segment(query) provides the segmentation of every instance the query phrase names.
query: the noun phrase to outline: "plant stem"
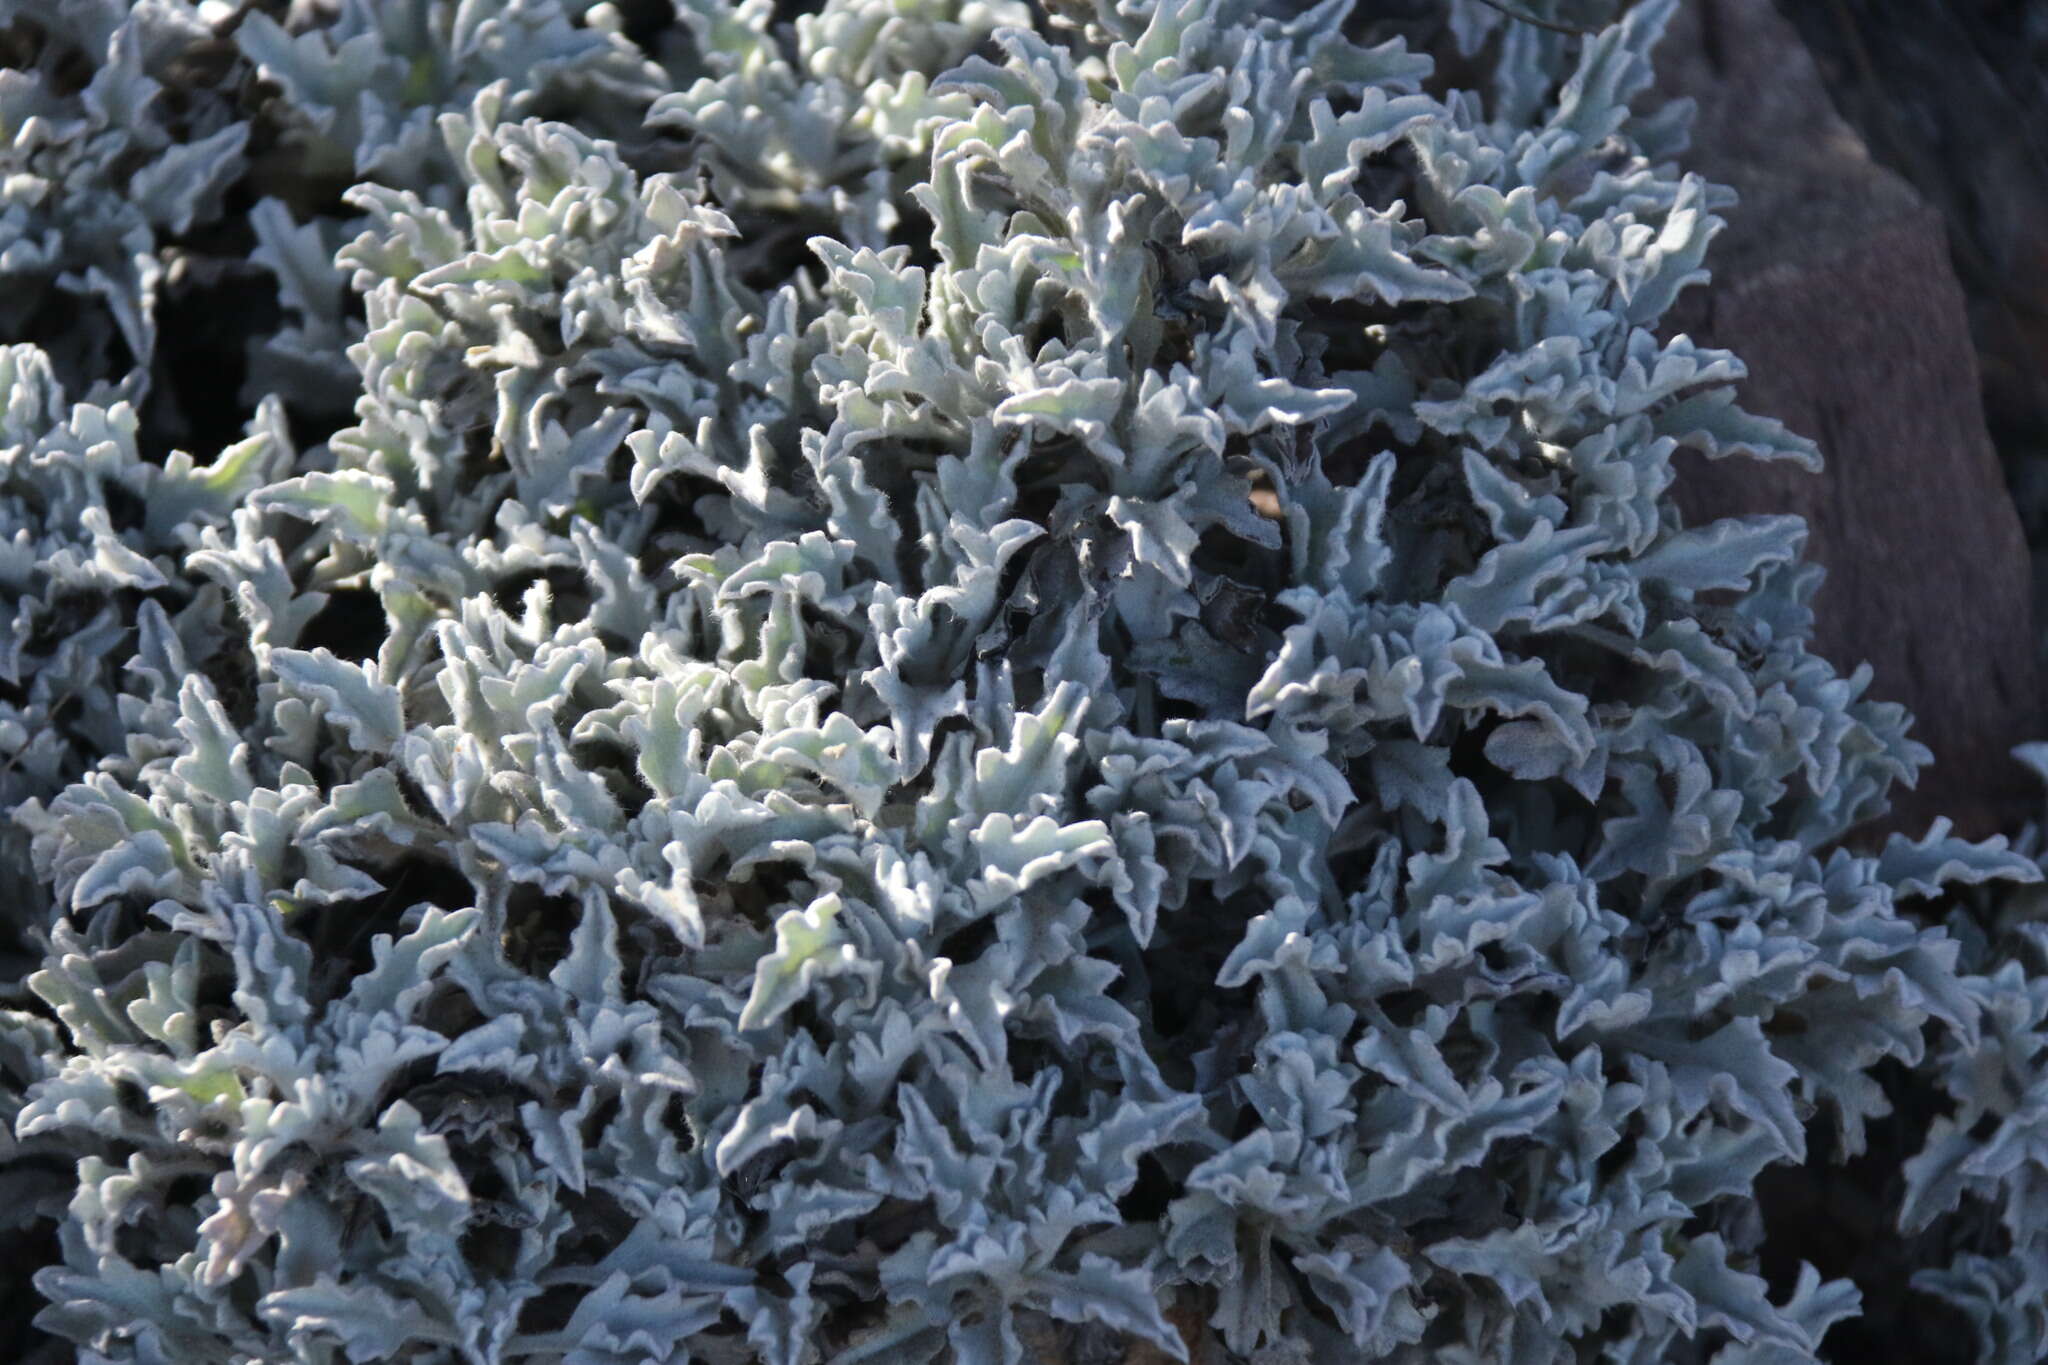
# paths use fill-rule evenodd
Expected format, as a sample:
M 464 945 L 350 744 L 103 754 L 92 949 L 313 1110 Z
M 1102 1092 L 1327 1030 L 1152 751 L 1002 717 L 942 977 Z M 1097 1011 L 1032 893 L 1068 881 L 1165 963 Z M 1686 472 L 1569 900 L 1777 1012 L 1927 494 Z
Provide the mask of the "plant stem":
M 1591 36 L 1601 31 L 1601 26 L 1589 26 L 1573 25 L 1545 19 L 1527 13 L 1507 4 L 1502 0 L 1480 0 L 1481 3 L 1512 20 L 1550 31 L 1573 36 Z M 1621 6 L 1614 17 L 1617 21 L 1633 6 L 1634 0 Z

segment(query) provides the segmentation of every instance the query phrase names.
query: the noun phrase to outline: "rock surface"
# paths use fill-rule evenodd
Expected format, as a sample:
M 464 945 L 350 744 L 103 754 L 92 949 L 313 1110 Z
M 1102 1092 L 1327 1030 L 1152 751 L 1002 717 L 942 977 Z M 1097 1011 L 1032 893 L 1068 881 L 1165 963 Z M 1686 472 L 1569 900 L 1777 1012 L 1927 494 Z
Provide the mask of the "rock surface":
M 1936 754 L 1917 790 L 1897 793 L 1888 827 L 1917 833 L 1940 814 L 1974 837 L 2012 828 L 2039 809 L 2038 787 L 2008 750 L 2042 734 L 2028 550 L 1984 423 L 1977 363 L 1963 294 L 1950 264 L 1942 217 L 1894 173 L 1878 165 L 1832 106 L 1810 54 L 1770 0 L 1690 0 L 1661 49 L 1663 89 L 1700 102 L 1688 167 L 1742 194 L 1708 260 L 1715 283 L 1682 299 L 1666 329 L 1736 350 L 1753 371 L 1742 392 L 1747 405 L 1818 441 L 1829 463 L 1824 474 L 1742 461 L 1688 464 L 1677 489 L 1688 520 L 1751 512 L 1799 512 L 1812 526 L 1808 555 L 1829 568 L 1819 599 L 1818 648 L 1845 672 L 1864 659 L 1876 669 L 1871 695 L 1906 703 L 1918 717 L 1914 734 Z
M 2015 479 L 2037 486 L 2048 472 L 2030 467 L 2048 463 L 2048 9 L 2034 0 L 1856 0 L 1852 3 L 1782 4 L 1781 13 L 1798 28 L 1840 113 L 1865 141 L 1874 159 L 1902 174 L 1947 220 L 1953 261 L 1970 304 L 1984 376 L 1987 417 L 2038 559 L 2045 539 L 2037 487 L 2018 490 Z

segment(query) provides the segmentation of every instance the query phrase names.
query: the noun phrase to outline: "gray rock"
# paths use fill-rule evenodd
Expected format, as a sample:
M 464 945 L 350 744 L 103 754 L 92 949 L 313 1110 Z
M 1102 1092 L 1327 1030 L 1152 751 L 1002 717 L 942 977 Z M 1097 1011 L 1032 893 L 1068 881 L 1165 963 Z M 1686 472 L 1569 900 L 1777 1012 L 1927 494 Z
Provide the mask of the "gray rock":
M 1886 827 L 1918 832 L 1940 814 L 1974 837 L 2014 827 L 2039 807 L 2038 789 L 2008 750 L 2042 734 L 2028 550 L 1984 423 L 1977 363 L 1963 294 L 1949 261 L 1942 217 L 1895 174 L 1876 164 L 1831 104 L 1809 53 L 1770 0 L 1690 0 L 1661 49 L 1663 89 L 1701 105 L 1688 165 L 1743 196 L 1708 261 L 1715 282 L 1684 297 L 1666 327 L 1736 351 L 1751 366 L 1743 401 L 1820 442 L 1828 467 L 1818 477 L 1789 466 L 1688 460 L 1676 491 L 1688 521 L 1749 512 L 1798 512 L 1812 527 L 1809 556 L 1829 569 L 1818 600 L 1818 649 L 1845 671 L 1868 659 L 1877 674 L 1871 695 L 1906 703 L 1918 717 L 1914 734 L 1936 754 L 1916 791 L 1898 792 Z

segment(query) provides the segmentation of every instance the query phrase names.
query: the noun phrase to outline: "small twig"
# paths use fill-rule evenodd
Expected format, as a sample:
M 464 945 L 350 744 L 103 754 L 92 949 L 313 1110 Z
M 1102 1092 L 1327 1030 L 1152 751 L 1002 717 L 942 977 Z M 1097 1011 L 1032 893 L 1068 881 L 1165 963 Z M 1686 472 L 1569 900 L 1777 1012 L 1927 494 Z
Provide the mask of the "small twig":
M 55 725 L 55 713 L 77 695 L 82 685 L 78 684 L 68 688 L 46 707 L 44 713 L 50 720 L 51 725 Z M 32 739 L 9 756 L 4 764 L 0 764 L 0 779 L 4 779 L 10 774 L 26 753 Z
M 1501 0 L 1480 0 L 1481 3 L 1512 20 L 1550 31 L 1573 36 L 1590 36 L 1599 30 L 1593 28 L 1565 24 L 1540 18 L 1521 11 L 1506 4 Z
M 1572 25 L 1531 15 L 1507 4 L 1502 0 L 1478 0 L 1483 4 L 1510 19 L 1549 31 L 1571 36 L 1587 37 L 1597 35 L 1606 25 L 1592 26 Z M 1627 0 L 1608 23 L 1617 22 L 1633 8 L 1637 0 Z

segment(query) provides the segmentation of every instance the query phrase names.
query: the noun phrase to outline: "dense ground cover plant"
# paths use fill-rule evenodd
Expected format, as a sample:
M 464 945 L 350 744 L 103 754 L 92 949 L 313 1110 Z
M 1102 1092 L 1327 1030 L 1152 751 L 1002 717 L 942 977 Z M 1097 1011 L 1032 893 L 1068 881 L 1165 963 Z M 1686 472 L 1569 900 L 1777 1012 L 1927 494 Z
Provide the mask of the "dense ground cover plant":
M 1740 362 L 1656 327 L 1702 266 L 1725 196 L 1677 167 L 1685 110 L 1644 101 L 1666 0 L 1581 36 L 1460 2 L 1419 28 L 1488 72 L 1478 94 L 1451 88 L 1373 5 L 837 0 L 814 13 L 694 0 L 665 15 L 555 1 L 245 6 L 107 2 L 11 19 L 9 272 L 115 319 L 80 343 L 37 301 L 0 355 L 11 643 L 0 715 L 21 980 L 1 1034 L 9 1218 L 56 1233 L 39 1325 L 92 1361 L 1107 1361 L 1204 1338 L 1237 1361 L 1807 1360 L 1859 1291 L 1810 1271 L 1767 1283 L 1757 1178 L 1826 1146 L 1853 1156 L 1888 1106 L 1880 1068 L 1919 1068 L 1955 1102 L 1907 1173 L 1906 1225 L 2002 1207 L 2010 1227 L 1921 1281 L 1980 1310 L 1989 1353 L 2048 1347 L 2035 1192 L 2042 992 L 1964 908 L 1943 928 L 1901 908 L 1950 884 L 2039 878 L 2027 856 L 1932 833 L 1862 854 L 1841 842 L 1926 760 L 1902 713 L 1806 650 L 1815 570 L 1793 517 L 1682 525 L 1668 496 L 1674 451 L 1815 462 L 1813 445 L 1732 403 Z M 150 262 L 237 253 L 275 277 L 279 306 L 250 326 L 242 438 L 198 458 L 157 448 L 195 401 L 165 410 Z M 115 207 L 126 161 L 182 147 L 184 208 Z

